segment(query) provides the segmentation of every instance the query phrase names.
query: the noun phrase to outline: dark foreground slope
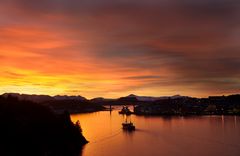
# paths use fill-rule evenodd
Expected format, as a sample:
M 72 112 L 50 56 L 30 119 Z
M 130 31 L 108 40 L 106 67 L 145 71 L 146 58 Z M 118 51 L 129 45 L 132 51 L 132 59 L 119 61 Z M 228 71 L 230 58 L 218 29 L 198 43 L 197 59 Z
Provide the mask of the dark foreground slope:
M 79 155 L 81 151 L 82 146 L 87 143 L 87 142 L 83 135 L 82 135 L 80 126 L 77 124 L 73 124 L 70 119 L 70 116 L 67 112 L 62 115 L 56 115 L 46 107 L 27 101 L 20 101 L 16 98 L 10 97 L 4 97 L 0 96 L 0 155 L 32 155 L 36 156 L 41 155 L 59 155 L 57 156 L 66 155 L 70 156 L 73 155 Z

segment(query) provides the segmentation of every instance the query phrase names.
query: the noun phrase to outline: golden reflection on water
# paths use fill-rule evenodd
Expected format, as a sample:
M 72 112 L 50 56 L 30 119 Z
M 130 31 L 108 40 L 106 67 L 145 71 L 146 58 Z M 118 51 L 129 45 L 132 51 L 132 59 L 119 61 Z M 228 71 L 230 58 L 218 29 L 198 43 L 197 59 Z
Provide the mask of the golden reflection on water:
M 160 155 L 167 156 L 193 156 L 217 155 L 226 156 L 240 156 L 240 125 L 239 127 L 240 118 L 235 116 L 206 116 L 184 117 L 148 117 L 131 115 L 128 119 L 134 123 L 136 127 L 136 131 L 131 133 L 125 132 L 121 129 L 121 123 L 125 121 L 125 116 L 119 115 L 117 111 L 108 112 L 107 110 L 103 112 L 99 112 L 84 114 L 76 114 L 71 116 L 72 120 L 75 121 L 79 120 L 82 127 L 84 136 L 91 142 L 85 146 L 83 152 L 83 156 L 131 156 L 135 155 L 142 156 L 156 156 Z

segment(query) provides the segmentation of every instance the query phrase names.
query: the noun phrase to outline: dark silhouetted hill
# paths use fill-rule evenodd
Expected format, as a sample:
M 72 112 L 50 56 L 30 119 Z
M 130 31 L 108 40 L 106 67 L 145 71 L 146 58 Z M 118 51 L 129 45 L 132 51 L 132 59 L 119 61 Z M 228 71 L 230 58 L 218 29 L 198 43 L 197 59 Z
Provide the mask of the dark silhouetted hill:
M 64 113 L 62 112 L 67 111 L 71 113 L 85 113 L 98 111 L 105 110 L 105 108 L 101 105 L 94 103 L 92 103 L 88 100 L 69 99 L 68 99 L 64 99 L 66 100 L 55 100 L 47 101 L 43 103 L 42 104 L 52 109 L 55 113 L 59 114 L 60 113 Z
M 0 96 L 0 155 L 19 155 L 26 155 L 43 156 L 47 155 L 52 156 L 68 156 L 79 155 L 81 151 L 82 146 L 87 143 L 87 141 L 82 134 L 82 131 L 78 123 L 76 124 L 72 123 L 70 117 L 69 113 L 65 112 L 65 113 L 61 115 L 57 115 L 52 112 L 49 108 L 43 106 L 29 101 L 19 100 L 15 97 L 9 96 Z
M 48 107 L 56 113 L 62 113 L 65 111 L 67 111 L 71 113 L 78 113 L 93 112 L 97 111 L 104 110 L 104 107 L 98 104 L 91 102 L 84 97 L 77 95 L 79 96 L 56 95 L 58 96 L 40 95 L 34 95 L 14 93 L 6 93 L 1 96 L 6 97 L 10 96 L 13 97 L 14 97 L 21 101 L 23 100 L 26 101 L 31 101 Z

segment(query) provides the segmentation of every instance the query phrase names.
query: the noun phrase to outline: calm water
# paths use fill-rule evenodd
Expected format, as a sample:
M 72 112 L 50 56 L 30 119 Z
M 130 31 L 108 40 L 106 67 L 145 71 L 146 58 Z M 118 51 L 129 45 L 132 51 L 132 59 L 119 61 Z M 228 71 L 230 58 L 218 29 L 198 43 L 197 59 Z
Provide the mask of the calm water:
M 84 136 L 91 142 L 84 147 L 82 155 L 85 156 L 158 156 L 215 156 L 219 155 L 224 156 L 240 156 L 240 117 L 232 116 L 210 116 L 188 117 L 148 117 L 131 115 L 131 120 L 136 126 L 137 130 L 131 133 L 122 131 L 121 127 L 121 123 L 125 120 L 124 116 L 118 114 L 116 110 L 111 113 L 106 111 L 86 114 L 77 114 L 71 116 L 73 121 L 80 120 Z

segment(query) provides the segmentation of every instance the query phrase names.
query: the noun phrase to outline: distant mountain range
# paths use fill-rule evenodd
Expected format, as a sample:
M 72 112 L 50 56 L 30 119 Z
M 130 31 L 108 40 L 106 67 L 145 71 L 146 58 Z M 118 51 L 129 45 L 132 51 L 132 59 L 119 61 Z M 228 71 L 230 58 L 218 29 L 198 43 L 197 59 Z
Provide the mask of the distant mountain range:
M 26 100 L 35 102 L 39 103 L 48 101 L 59 100 L 71 100 L 84 101 L 88 101 L 88 99 L 84 97 L 79 95 L 77 96 L 58 95 L 54 96 L 44 95 L 37 95 L 33 94 L 33 95 L 28 94 L 10 93 L 4 93 L 2 96 L 6 97 L 9 96 L 17 97 L 20 100 Z M 109 102 L 118 100 L 123 101 L 129 100 L 132 101 L 132 100 L 137 101 L 147 102 L 151 102 L 164 99 L 172 99 L 185 98 L 186 96 L 175 95 L 173 96 L 163 96 L 159 97 L 143 96 L 139 96 L 132 94 L 129 95 L 124 97 L 122 97 L 115 99 L 109 99 L 101 97 L 91 99 L 90 102 L 96 103 Z
M 41 95 L 33 95 L 13 93 L 6 93 L 1 96 L 7 99 L 15 99 L 12 97 L 18 98 L 18 100 L 26 100 L 46 106 L 52 110 L 57 114 L 60 114 L 66 111 L 73 113 L 95 112 L 96 111 L 106 110 L 106 107 L 113 105 L 135 105 L 134 109 L 136 114 L 143 115 L 155 114 L 166 115 L 183 115 L 210 114 L 216 114 L 220 115 L 224 114 L 228 115 L 240 115 L 240 94 L 231 95 L 223 96 L 210 96 L 207 98 L 197 98 L 179 95 L 154 97 L 148 96 L 139 96 L 132 94 L 122 97 L 114 99 L 108 99 L 101 97 L 96 98 L 88 100 L 84 97 L 80 96 L 75 96 L 59 95 L 55 96 Z
M 27 94 L 11 93 L 5 93 L 1 96 L 5 97 L 9 96 L 16 97 L 20 100 L 26 100 L 39 103 L 48 101 L 59 100 L 72 100 L 85 101 L 88 100 L 84 97 L 80 96 L 72 96 L 62 95 L 64 96 L 58 95 L 54 96 L 44 95 L 38 95 L 32 94 L 34 95 Z
M 64 112 L 65 111 L 67 111 L 71 113 L 90 112 L 98 111 L 100 110 L 104 110 L 105 108 L 97 103 L 92 102 L 81 96 L 76 96 L 58 95 L 54 96 L 44 95 L 33 95 L 14 93 L 6 93 L 1 96 L 7 99 L 10 98 L 16 98 L 20 101 L 24 101 L 22 100 L 29 101 L 35 103 L 37 103 L 41 105 L 46 106 L 52 110 L 57 114 L 60 114 Z
M 171 96 L 164 96 L 158 97 L 144 96 L 139 96 L 132 94 L 131 94 L 126 97 L 133 97 L 137 99 L 139 101 L 143 101 L 147 102 L 160 100 L 165 99 L 172 99 L 185 98 L 186 96 L 177 95 Z

